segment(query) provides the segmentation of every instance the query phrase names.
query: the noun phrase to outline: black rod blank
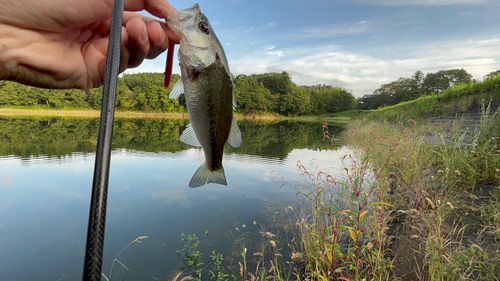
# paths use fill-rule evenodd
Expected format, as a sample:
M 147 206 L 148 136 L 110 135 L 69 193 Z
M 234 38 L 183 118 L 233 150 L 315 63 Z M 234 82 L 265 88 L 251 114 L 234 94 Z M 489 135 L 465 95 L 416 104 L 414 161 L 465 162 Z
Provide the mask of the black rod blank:
M 101 280 L 104 241 L 106 210 L 107 196 L 112 140 L 116 94 L 117 80 L 119 72 L 121 33 L 123 16 L 124 0 L 114 0 L 109 40 L 108 53 L 101 111 L 99 132 L 94 172 L 89 218 L 84 265 L 83 281 L 97 281 Z

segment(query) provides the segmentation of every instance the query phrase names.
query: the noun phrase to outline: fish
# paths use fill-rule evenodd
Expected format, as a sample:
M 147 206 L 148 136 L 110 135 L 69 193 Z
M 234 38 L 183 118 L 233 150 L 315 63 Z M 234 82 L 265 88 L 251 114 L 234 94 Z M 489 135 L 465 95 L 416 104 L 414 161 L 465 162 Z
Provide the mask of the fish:
M 197 170 L 189 183 L 189 187 L 194 188 L 210 183 L 227 185 L 224 169 L 222 164 L 223 152 L 226 143 L 233 148 L 241 147 L 242 141 L 241 132 L 234 117 L 234 111 L 236 107 L 236 98 L 232 79 L 227 59 L 221 43 L 217 37 L 207 17 L 202 13 L 199 4 L 176 12 L 167 17 L 166 22 L 168 26 L 180 39 L 178 56 L 181 73 L 181 78 L 174 86 L 169 96 L 172 99 L 177 99 L 181 94 L 185 95 L 186 102 L 191 123 L 187 125 L 180 138 L 182 142 L 193 146 L 202 147 L 205 155 L 205 161 Z

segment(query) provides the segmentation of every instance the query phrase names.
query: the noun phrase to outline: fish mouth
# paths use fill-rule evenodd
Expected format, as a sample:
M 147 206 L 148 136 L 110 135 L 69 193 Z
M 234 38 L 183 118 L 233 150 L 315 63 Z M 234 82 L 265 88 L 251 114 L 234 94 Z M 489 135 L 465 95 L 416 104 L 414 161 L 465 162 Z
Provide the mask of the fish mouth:
M 197 16 L 197 15 L 201 13 L 200 5 L 197 3 L 192 6 L 176 12 L 170 15 L 166 18 L 166 22 L 167 24 L 177 37 L 181 38 L 182 36 L 182 25 L 186 22 Z

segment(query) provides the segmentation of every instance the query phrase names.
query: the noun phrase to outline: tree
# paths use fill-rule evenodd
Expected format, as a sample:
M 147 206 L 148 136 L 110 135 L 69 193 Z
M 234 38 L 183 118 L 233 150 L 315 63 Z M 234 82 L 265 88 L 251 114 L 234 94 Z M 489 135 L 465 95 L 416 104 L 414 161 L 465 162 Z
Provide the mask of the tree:
M 495 70 L 497 71 L 493 71 L 487 74 L 486 77 L 486 78 L 495 77 L 495 76 L 500 75 L 500 70 Z
M 423 88 L 425 89 L 425 93 L 429 94 L 433 92 L 438 93 L 442 92 L 451 87 L 457 86 L 462 83 L 472 83 L 472 75 L 468 73 L 463 69 L 452 69 L 450 70 L 441 70 L 436 73 L 428 73 L 425 77 L 423 84 Z

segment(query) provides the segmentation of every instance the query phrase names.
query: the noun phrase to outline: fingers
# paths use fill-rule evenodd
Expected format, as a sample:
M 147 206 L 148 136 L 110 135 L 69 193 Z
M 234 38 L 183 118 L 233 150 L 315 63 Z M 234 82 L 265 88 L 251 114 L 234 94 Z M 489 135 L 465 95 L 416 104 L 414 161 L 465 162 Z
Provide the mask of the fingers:
M 125 11 L 137 11 L 146 10 L 154 16 L 161 18 L 165 18 L 169 15 L 177 11 L 167 0 L 144 0 L 140 1 L 134 0 L 125 0 L 124 7 Z
M 131 20 L 127 23 L 125 27 L 129 36 L 125 47 L 129 54 L 128 63 L 128 67 L 131 68 L 139 66 L 143 62 L 144 58 L 148 55 L 150 48 L 150 44 L 148 36 L 148 32 L 145 24 L 140 18 L 136 18 Z
M 139 18 L 144 21 L 144 22 L 148 27 L 149 29 L 149 25 L 153 23 L 159 23 L 165 33 L 166 37 L 168 37 L 169 41 L 173 43 L 179 43 L 180 39 L 168 28 L 166 24 L 157 20 L 157 19 L 142 15 L 138 13 L 132 12 L 124 12 L 123 17 L 123 25 L 125 25 L 131 20 L 137 18 Z
M 145 58 L 150 59 L 155 58 L 162 53 L 168 48 L 169 41 L 162 27 L 159 22 L 151 22 L 147 27 L 145 22 L 139 18 L 135 18 L 128 20 L 122 33 L 122 45 L 123 51 L 121 56 L 127 64 L 126 68 L 131 68 L 139 66 Z
M 171 5 L 165 0 L 144 0 L 140 1 L 134 0 L 125 0 L 125 11 L 137 11 L 146 10 L 154 16 L 161 18 L 165 18 L 169 15 L 177 11 L 178 10 Z M 138 17 L 142 18 L 147 25 L 153 22 L 159 22 L 156 19 L 135 13 L 125 12 L 123 16 L 124 23 L 134 17 Z M 181 40 L 167 27 L 162 22 L 162 26 L 166 34 L 170 41 L 177 44 Z
M 121 73 L 127 69 L 129 67 L 130 51 L 129 49 L 131 44 L 129 44 L 130 35 L 128 33 L 127 29 L 124 27 L 122 27 L 121 43 L 120 54 L 120 58 L 119 73 Z
M 146 57 L 148 59 L 154 59 L 162 53 L 168 48 L 170 39 L 166 36 L 165 32 L 160 23 L 155 22 L 148 25 L 147 30 L 148 35 L 151 45 L 149 52 Z

